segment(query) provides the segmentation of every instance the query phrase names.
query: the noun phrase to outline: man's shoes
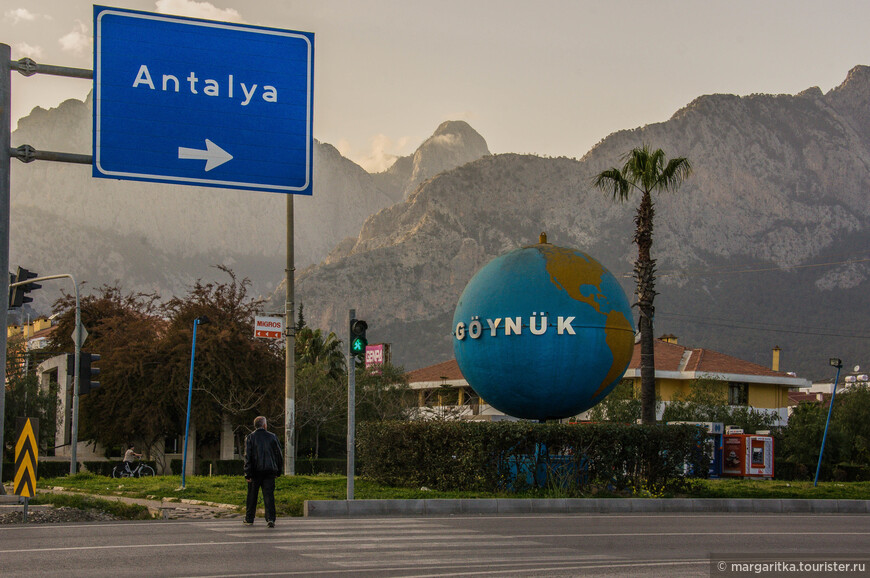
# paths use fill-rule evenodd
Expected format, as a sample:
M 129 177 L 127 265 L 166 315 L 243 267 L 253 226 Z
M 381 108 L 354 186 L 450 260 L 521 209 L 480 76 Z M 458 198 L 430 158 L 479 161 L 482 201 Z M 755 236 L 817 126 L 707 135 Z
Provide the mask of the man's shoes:
M 267 524 L 269 528 L 274 528 L 275 526 L 275 522 L 273 521 L 268 521 Z
M 254 523 L 251 521 L 244 520 L 243 523 L 244 526 L 250 526 Z

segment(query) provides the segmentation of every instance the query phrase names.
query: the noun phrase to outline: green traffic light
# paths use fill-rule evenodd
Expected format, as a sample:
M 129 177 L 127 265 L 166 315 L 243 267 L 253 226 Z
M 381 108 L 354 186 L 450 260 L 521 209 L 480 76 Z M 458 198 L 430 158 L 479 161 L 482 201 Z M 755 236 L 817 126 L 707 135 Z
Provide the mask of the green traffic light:
M 361 338 L 357 337 L 352 342 L 351 349 L 353 353 L 363 353 L 366 345 L 366 341 Z

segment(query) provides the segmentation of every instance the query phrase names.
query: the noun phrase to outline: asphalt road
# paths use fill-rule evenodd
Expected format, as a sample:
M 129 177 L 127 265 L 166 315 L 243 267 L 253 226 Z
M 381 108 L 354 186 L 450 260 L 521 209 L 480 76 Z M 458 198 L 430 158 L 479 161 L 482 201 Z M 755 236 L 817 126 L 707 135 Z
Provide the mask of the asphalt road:
M 870 576 L 870 515 L 732 514 L 623 514 L 615 515 L 550 515 L 332 519 L 280 518 L 276 528 L 268 529 L 260 518 L 253 527 L 244 527 L 239 520 L 169 521 L 0 526 L 0 574 L 4 576 L 110 576 L 135 574 L 169 576 L 228 576 L 255 575 L 336 577 L 535 576 L 737 576 L 729 571 L 717 573 L 715 564 L 726 556 L 737 562 L 756 554 L 791 563 L 800 561 L 865 562 L 864 573 L 838 572 L 836 576 Z

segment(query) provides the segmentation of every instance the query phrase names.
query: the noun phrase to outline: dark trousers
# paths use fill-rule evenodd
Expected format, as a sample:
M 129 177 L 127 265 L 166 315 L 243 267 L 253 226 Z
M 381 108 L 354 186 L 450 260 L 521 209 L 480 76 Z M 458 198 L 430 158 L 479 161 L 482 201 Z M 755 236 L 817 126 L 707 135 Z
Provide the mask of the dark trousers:
M 246 521 L 253 522 L 256 516 L 256 511 L 259 491 L 262 489 L 265 512 L 265 518 L 267 522 L 276 520 L 276 512 L 274 500 L 275 476 L 270 474 L 254 474 L 248 484 L 248 489 L 246 503 Z

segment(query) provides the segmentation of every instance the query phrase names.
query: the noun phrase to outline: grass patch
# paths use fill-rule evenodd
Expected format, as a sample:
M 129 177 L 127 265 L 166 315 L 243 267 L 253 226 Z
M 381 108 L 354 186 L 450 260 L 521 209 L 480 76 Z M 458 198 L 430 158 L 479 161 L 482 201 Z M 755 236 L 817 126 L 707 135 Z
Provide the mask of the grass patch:
M 56 487 L 89 494 L 160 500 L 165 499 L 188 499 L 235 505 L 242 511 L 246 498 L 247 484 L 241 476 L 187 476 L 184 490 L 180 490 L 181 476 L 159 476 L 144 478 L 128 478 L 116 479 L 84 472 L 71 476 L 38 480 L 38 488 Z M 332 475 L 297 476 L 292 477 L 280 476 L 276 479 L 275 499 L 277 513 L 281 516 L 302 516 L 303 506 L 305 500 L 342 500 L 346 498 L 346 476 Z M 354 498 L 360 499 L 476 498 L 505 497 L 481 492 L 443 492 L 385 486 L 360 478 L 355 478 Z
M 33 497 L 29 502 L 35 505 L 50 504 L 56 507 L 69 507 L 84 510 L 95 510 L 110 514 L 120 519 L 131 520 L 145 520 L 153 518 L 146 507 L 136 504 L 130 504 L 113 500 L 107 500 L 85 496 L 65 494 L 50 494 L 42 493 Z
M 86 473 L 38 481 L 38 488 L 58 487 L 89 494 L 151 499 L 190 499 L 235 505 L 241 512 L 246 498 L 247 484 L 241 476 L 187 476 L 185 490 L 180 490 L 181 476 L 163 476 L 117 479 Z M 815 489 L 811 482 L 764 480 L 723 479 L 719 480 L 693 480 L 684 492 L 675 495 L 648 493 L 634 495 L 654 497 L 793 499 L 870 499 L 870 482 L 821 482 Z M 277 513 L 281 516 L 302 516 L 304 500 L 344 500 L 346 496 L 346 477 L 337 475 L 318 475 L 314 476 L 279 476 L 276 480 L 275 496 Z M 494 498 L 557 498 L 566 496 L 558 490 L 542 490 L 518 493 L 446 492 L 384 486 L 363 478 L 355 478 L 355 499 L 439 499 L 452 498 L 471 499 Z M 633 497 L 627 494 L 617 495 L 601 492 L 592 497 Z
M 706 498 L 801 499 L 853 499 L 866 500 L 870 499 L 870 482 L 820 482 L 815 488 L 812 481 L 782 481 L 774 480 L 724 479 L 716 480 L 701 480 L 689 497 Z

